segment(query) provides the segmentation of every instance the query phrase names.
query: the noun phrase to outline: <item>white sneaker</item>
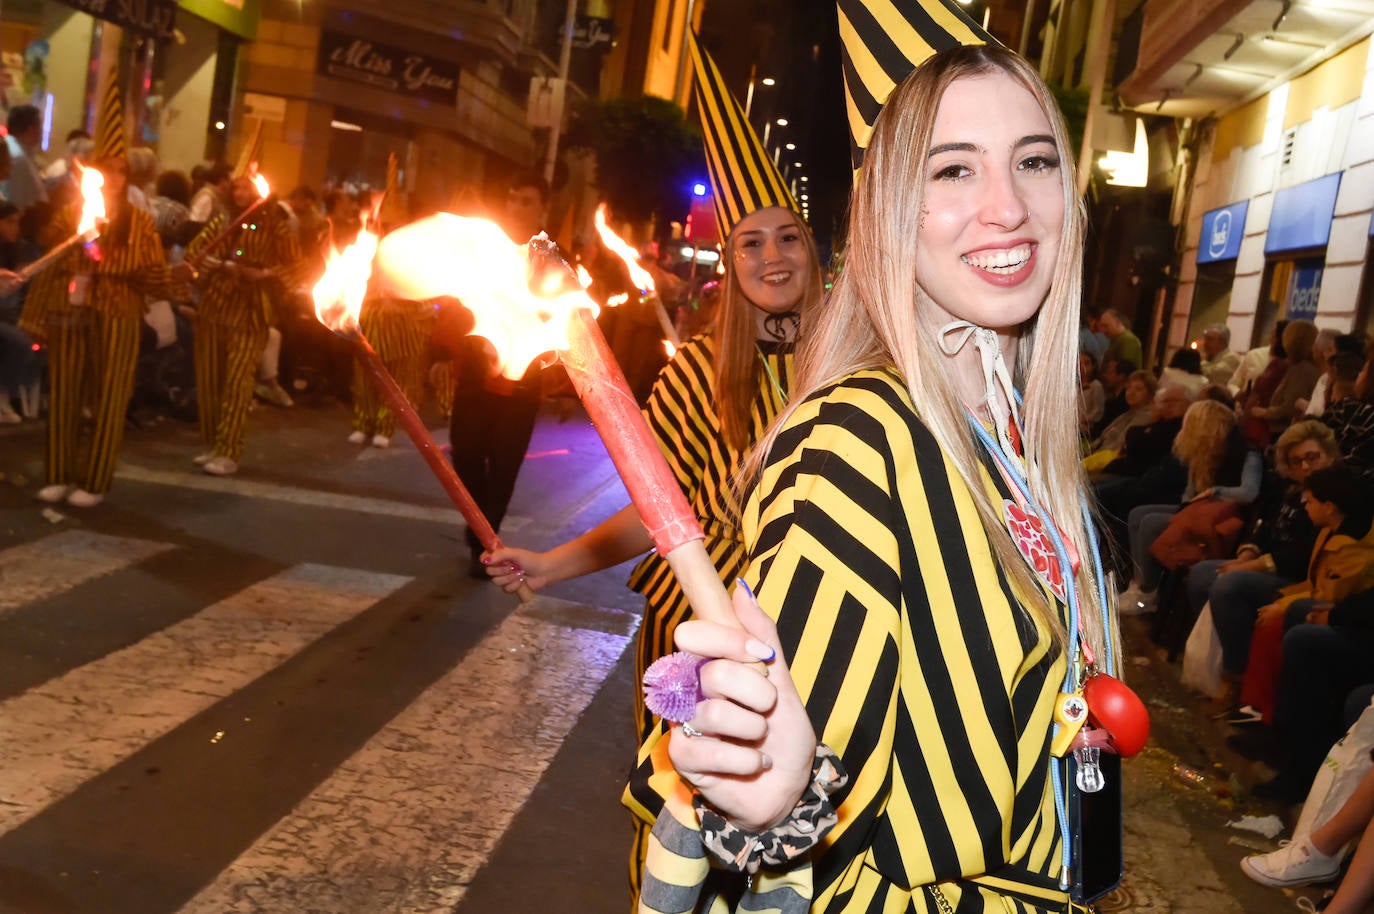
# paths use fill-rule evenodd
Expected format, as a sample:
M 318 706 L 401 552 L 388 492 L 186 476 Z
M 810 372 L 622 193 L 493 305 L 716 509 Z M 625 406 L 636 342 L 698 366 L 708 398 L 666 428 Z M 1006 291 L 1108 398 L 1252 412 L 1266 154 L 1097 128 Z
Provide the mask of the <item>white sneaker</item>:
M 390 445 L 390 438 L 387 436 L 379 434 L 373 436 L 371 443 L 373 447 L 380 448 L 388 448 Z
M 1267 886 L 1283 887 L 1301 884 L 1330 882 L 1340 874 L 1340 862 L 1338 858 L 1320 853 L 1311 842 L 1310 835 L 1287 844 L 1268 854 L 1247 856 L 1241 862 L 1242 871 L 1253 880 Z
M 232 459 L 225 456 L 216 456 L 207 462 L 202 466 L 202 470 L 209 474 L 217 476 L 227 476 L 235 474 L 238 469 L 238 464 Z
M 1118 596 L 1118 611 L 1120 615 L 1127 616 L 1153 613 L 1157 607 L 1157 594 L 1153 592 L 1144 592 L 1134 582 Z
M 104 494 L 91 493 L 83 489 L 77 488 L 72 491 L 67 495 L 66 502 L 70 505 L 81 508 L 92 508 L 97 506 L 103 502 Z
M 41 488 L 34 496 L 39 500 L 51 504 L 59 503 L 65 500 L 74 487 L 63 484 L 53 484 Z
M 295 404 L 288 393 L 275 381 L 268 383 L 259 382 L 255 386 L 255 396 L 271 404 L 283 407 L 290 407 Z
M 217 455 L 212 451 L 208 451 L 195 456 L 192 460 L 193 463 L 198 466 L 203 466 L 213 459 Z
M 369 437 L 363 432 L 359 430 L 355 430 L 348 436 L 347 440 L 349 443 L 358 445 L 366 443 Z

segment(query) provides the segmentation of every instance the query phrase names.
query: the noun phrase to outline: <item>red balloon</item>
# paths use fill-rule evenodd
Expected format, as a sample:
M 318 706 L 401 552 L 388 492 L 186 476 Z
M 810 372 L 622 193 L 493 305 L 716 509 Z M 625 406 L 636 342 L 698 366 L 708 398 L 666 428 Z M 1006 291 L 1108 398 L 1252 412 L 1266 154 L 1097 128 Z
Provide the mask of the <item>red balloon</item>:
M 1148 709 L 1138 695 L 1121 681 L 1107 674 L 1098 673 L 1088 679 L 1084 686 L 1084 694 L 1088 707 L 1089 721 L 1109 733 L 1118 753 L 1123 757 L 1133 756 L 1143 748 L 1148 740 L 1150 725 Z

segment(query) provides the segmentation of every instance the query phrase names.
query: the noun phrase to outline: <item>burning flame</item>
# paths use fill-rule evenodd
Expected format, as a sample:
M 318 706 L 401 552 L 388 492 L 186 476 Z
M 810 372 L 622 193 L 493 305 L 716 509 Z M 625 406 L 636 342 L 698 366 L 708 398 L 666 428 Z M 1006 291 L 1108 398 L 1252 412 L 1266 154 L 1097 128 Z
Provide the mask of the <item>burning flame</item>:
M 266 179 L 260 174 L 254 174 L 250 180 L 257 192 L 260 198 L 266 198 L 271 192 L 270 186 Z
M 440 213 L 391 231 L 381 243 L 377 263 L 379 276 L 387 292 L 401 299 L 423 301 L 445 296 L 455 297 L 476 316 L 474 335 L 486 338 L 497 349 L 501 374 L 512 379 L 520 378 L 529 364 L 543 353 L 568 348 L 567 323 L 576 308 L 588 308 L 594 315 L 598 309 L 582 288 L 570 288 L 561 269 L 550 274 L 531 255 L 529 246 L 516 244 L 497 225 L 487 220 Z M 530 287 L 531 270 L 544 273 L 538 292 Z
M 593 279 L 589 272 L 580 263 L 576 267 L 576 273 L 579 283 L 583 289 L 587 289 L 591 286 Z
M 75 161 L 74 166 L 80 171 L 81 192 L 83 202 L 76 233 L 84 235 L 98 230 L 98 222 L 106 219 L 106 211 L 103 190 L 104 181 L 103 174 L 95 167 L 83 167 Z
M 368 230 L 364 215 L 363 225 L 355 241 L 341 251 L 331 249 L 325 273 L 312 290 L 317 318 L 336 333 L 357 333 L 359 328 L 358 320 L 372 271 L 372 264 L 378 249 L 379 236 Z
M 602 203 L 597 208 L 594 219 L 596 229 L 603 244 L 627 265 L 632 281 L 643 294 L 653 293 L 656 288 L 652 276 L 639 265 L 639 256 L 636 250 L 609 228 L 606 222 L 606 204 Z
M 629 299 L 629 295 L 626 293 L 622 293 L 611 296 L 607 301 L 606 304 L 611 307 L 617 307 L 622 304 L 626 303 Z
M 676 354 L 677 349 L 670 340 L 662 340 L 663 347 L 667 356 L 671 359 Z

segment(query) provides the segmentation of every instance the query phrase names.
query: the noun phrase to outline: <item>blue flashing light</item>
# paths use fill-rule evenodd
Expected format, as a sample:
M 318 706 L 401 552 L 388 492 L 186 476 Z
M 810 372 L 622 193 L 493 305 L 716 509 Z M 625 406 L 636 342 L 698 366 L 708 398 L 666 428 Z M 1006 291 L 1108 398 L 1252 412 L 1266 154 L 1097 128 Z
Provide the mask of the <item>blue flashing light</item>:
M 693 185 L 693 194 L 698 197 L 703 197 L 707 195 L 707 188 L 705 184 L 700 182 L 698 182 Z

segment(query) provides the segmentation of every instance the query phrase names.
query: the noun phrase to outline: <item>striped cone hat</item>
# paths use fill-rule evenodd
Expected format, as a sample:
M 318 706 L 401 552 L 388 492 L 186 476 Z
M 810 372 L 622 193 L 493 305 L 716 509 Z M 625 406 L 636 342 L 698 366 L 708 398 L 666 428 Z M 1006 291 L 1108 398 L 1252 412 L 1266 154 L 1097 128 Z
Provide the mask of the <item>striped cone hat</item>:
M 241 149 L 232 174 L 233 178 L 250 177 L 256 173 L 261 154 L 263 137 L 263 119 L 255 119 L 254 129 L 248 140 Z
M 714 192 L 715 215 L 722 242 L 742 218 L 759 209 L 775 206 L 801 212 L 781 174 L 746 118 L 743 108 L 727 87 L 714 61 L 691 32 L 689 45 L 696 78 L 696 100 L 702 124 L 707 165 Z
M 953 0 L 837 0 L 853 167 L 858 170 L 878 116 L 894 89 L 921 63 L 935 53 L 962 45 L 996 44 L 995 40 L 962 11 Z
M 122 83 L 118 66 L 111 68 L 107 81 L 103 98 L 97 113 L 94 152 L 97 160 L 108 158 L 126 158 L 128 150 L 124 112 L 122 101 Z

